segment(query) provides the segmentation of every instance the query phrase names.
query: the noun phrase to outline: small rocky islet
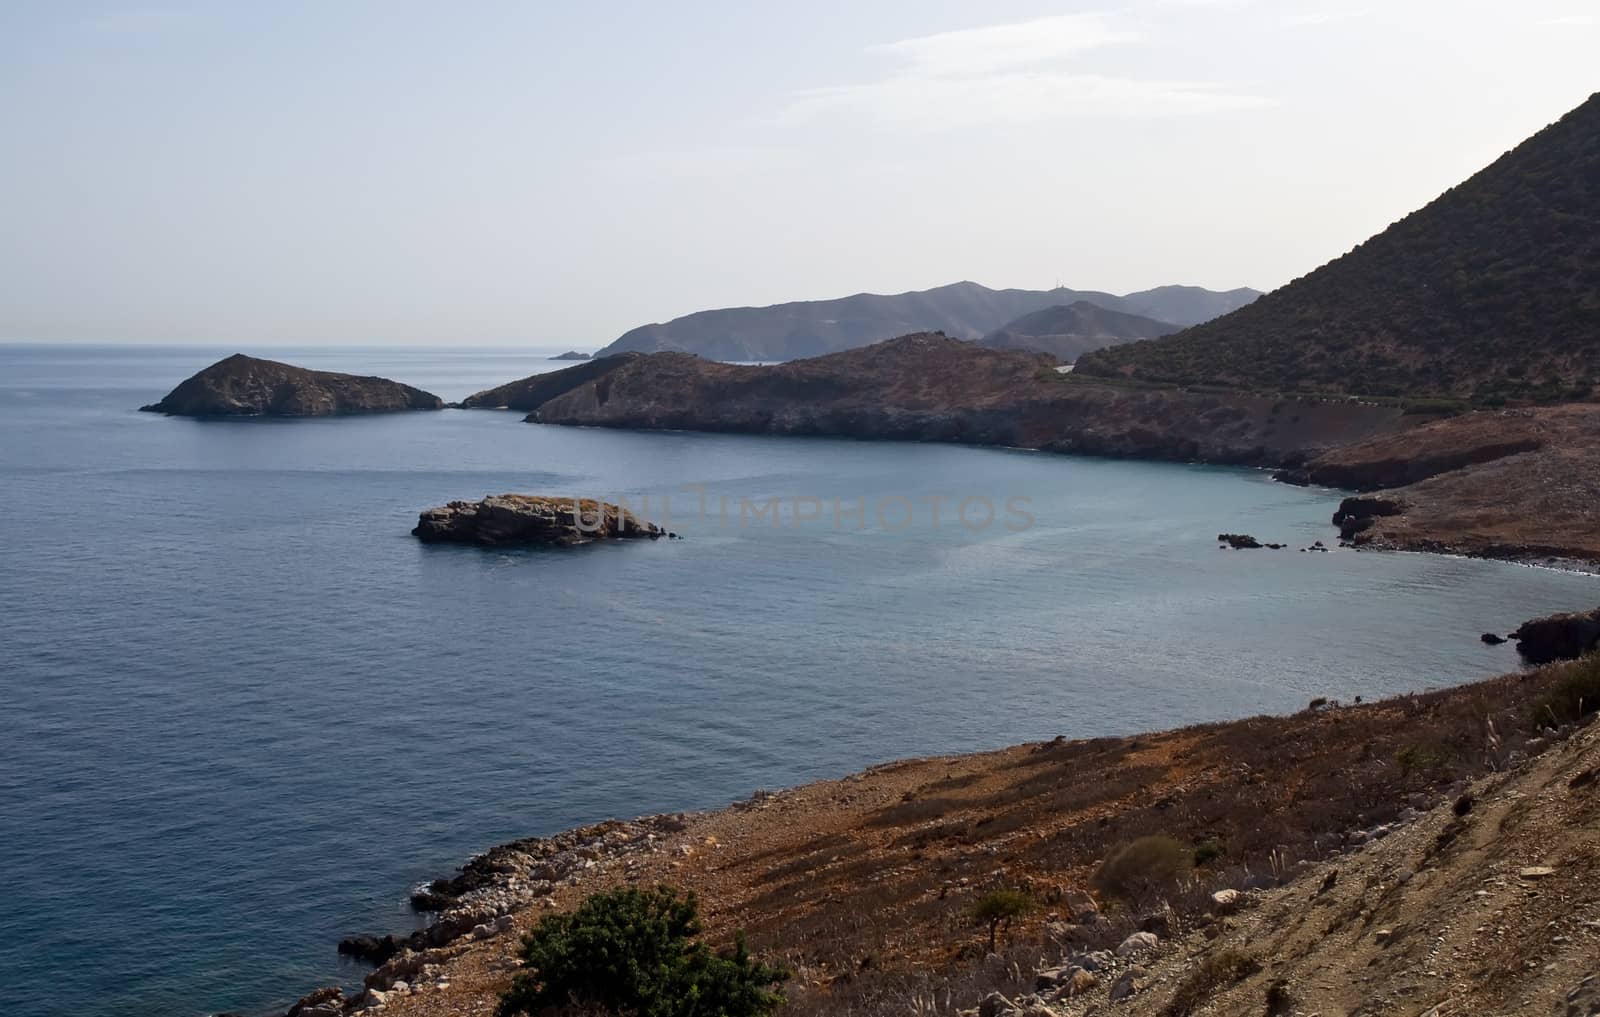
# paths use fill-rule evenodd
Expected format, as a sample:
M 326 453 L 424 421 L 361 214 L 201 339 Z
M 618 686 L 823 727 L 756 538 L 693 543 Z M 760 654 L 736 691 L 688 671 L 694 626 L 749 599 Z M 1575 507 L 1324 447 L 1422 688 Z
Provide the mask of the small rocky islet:
M 602 540 L 651 539 L 676 536 L 656 524 L 640 519 L 621 505 L 592 499 L 506 493 L 474 501 L 457 500 L 422 512 L 412 534 L 425 543 L 447 543 L 494 547 L 574 546 Z
M 446 403 L 436 395 L 389 379 L 313 370 L 237 353 L 207 367 L 181 383 L 159 402 L 141 407 L 141 411 L 200 418 L 235 417 L 317 417 L 443 409 Z

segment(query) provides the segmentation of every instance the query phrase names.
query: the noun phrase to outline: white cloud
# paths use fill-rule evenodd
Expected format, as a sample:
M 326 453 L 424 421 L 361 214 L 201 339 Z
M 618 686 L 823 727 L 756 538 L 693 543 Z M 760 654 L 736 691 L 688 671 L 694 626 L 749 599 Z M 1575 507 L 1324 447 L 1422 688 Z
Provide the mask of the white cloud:
M 1600 23 L 1600 19 L 1593 15 L 1580 14 L 1575 15 L 1555 17 L 1542 20 L 1538 23 L 1543 26 L 1569 27 L 1584 26 L 1592 26 Z
M 1079 71 L 1069 66 L 1073 58 L 1091 50 L 1137 42 L 1142 37 L 1103 15 L 1081 14 L 943 33 L 868 47 L 867 53 L 894 60 L 899 65 L 875 81 L 805 90 L 795 94 L 776 120 L 790 124 L 843 115 L 927 130 L 1093 116 L 1153 116 L 1202 114 L 1267 106 L 1271 100 L 1198 81 L 1150 80 Z
M 1021 123 L 1067 117 L 1199 114 L 1267 106 L 1267 100 L 1195 82 L 1144 80 L 1049 71 L 958 78 L 901 76 L 866 85 L 817 89 L 799 94 L 781 117 L 788 122 L 811 120 L 827 114 L 846 113 L 923 129 L 970 127 L 988 123 Z
M 868 47 L 868 52 L 899 59 L 909 65 L 909 73 L 937 75 L 981 74 L 1059 60 L 1093 48 L 1138 41 L 1138 34 L 1113 26 L 1104 15 L 1080 14 L 1044 18 L 1031 21 L 947 32 Z

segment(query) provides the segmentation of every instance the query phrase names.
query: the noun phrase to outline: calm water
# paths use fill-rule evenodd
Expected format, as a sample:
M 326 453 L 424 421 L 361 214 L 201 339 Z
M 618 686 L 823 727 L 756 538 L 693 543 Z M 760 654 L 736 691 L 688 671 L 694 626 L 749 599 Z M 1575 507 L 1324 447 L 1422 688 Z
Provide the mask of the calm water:
M 460 411 L 348 420 L 195 422 L 133 412 L 229 349 L 0 347 L 0 669 L 0 873 L 10 894 L 0 917 L 0 963 L 8 1012 L 42 1017 L 267 1012 L 319 983 L 360 981 L 333 953 L 339 935 L 408 927 L 407 888 L 497 841 L 607 817 L 703 806 L 905 755 L 980 749 L 1044 737 L 1108 734 L 1302 707 L 1313 696 L 1380 696 L 1505 671 L 1515 659 L 1475 638 L 1541 612 L 1594 605 L 1600 585 L 1587 577 L 1416 555 L 1218 552 L 1213 535 L 1231 529 L 1301 545 L 1331 537 L 1332 493 L 1273 485 L 1260 473 L 938 446 L 544 428 L 501 413 Z M 688 540 L 550 553 L 423 547 L 407 534 L 421 507 L 506 491 L 673 497 L 671 522 Z M 277 351 L 307 366 L 381 373 L 453 398 L 551 365 L 540 352 L 376 350 Z M 738 500 L 795 499 L 821 519 L 739 524 Z M 999 515 L 982 531 L 953 520 L 957 501 L 987 497 Z M 866 498 L 866 526 L 831 518 L 834 498 L 846 509 Z M 1004 511 L 1007 498 L 1024 498 L 1033 526 Z M 949 497 L 936 528 L 927 497 Z

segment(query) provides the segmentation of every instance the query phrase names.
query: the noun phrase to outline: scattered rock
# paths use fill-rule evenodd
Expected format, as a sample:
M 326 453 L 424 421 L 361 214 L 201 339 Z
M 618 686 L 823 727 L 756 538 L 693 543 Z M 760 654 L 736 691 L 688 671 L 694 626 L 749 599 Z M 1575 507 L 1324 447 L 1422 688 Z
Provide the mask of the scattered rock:
M 1531 866 L 1521 868 L 1518 873 L 1519 877 L 1524 880 L 1535 881 L 1544 879 L 1554 875 L 1556 870 L 1552 867 L 1544 866 Z
M 1018 1008 L 1008 998 L 996 991 L 983 998 L 978 1008 L 978 1017 L 1005 1017 L 1013 1012 Z
M 1057 993 L 1056 998 L 1061 999 L 1074 997 L 1095 989 L 1100 983 L 1100 979 L 1094 974 L 1082 968 L 1074 968 Z
M 1131 997 L 1145 988 L 1149 982 L 1149 971 L 1140 965 L 1134 965 L 1124 972 L 1110 988 L 1109 996 L 1112 1001 L 1120 1001 Z
M 1600 1017 L 1600 975 L 1590 975 L 1566 995 L 1565 1017 Z
M 1111 951 L 1101 950 L 1096 950 L 1073 957 L 1069 962 L 1067 966 L 1081 968 L 1092 973 L 1105 973 L 1116 963 Z
M 1260 549 L 1263 545 L 1251 535 L 1245 534 L 1219 533 L 1217 539 L 1219 544 L 1223 544 L 1233 549 Z
M 286 1017 L 321 1017 L 325 1013 L 338 1014 L 342 1008 L 344 994 L 339 986 L 328 986 L 313 991 L 300 999 L 287 1010 Z

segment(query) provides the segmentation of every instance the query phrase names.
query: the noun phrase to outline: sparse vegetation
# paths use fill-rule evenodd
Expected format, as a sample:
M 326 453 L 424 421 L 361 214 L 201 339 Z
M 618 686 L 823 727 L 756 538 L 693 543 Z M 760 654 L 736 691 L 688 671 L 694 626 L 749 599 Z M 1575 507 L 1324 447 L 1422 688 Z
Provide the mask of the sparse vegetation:
M 1231 986 L 1259 972 L 1262 966 L 1255 957 L 1233 948 L 1224 948 L 1209 954 L 1196 964 L 1178 987 L 1163 1012 L 1164 1017 L 1187 1017 L 1208 1002 L 1217 991 Z
M 572 913 L 545 916 L 523 941 L 521 956 L 528 971 L 518 976 L 501 1000 L 499 1016 L 531 1015 L 585 1008 L 634 1017 L 761 1017 L 774 1011 L 785 999 L 774 987 L 788 977 L 785 971 L 750 958 L 741 937 L 733 950 L 719 954 L 695 939 L 700 932 L 695 898 L 662 886 L 653 891 L 626 889 L 593 895 Z
M 1032 898 L 1021 890 L 1001 889 L 986 894 L 975 903 L 972 909 L 973 920 L 988 927 L 988 949 L 991 954 L 996 950 L 998 932 L 1002 929 L 1007 929 L 1012 921 L 1031 912 L 1034 906 Z
M 1168 836 L 1154 835 L 1142 837 L 1122 847 L 1103 862 L 1094 875 L 1094 884 L 1102 891 L 1138 904 L 1163 891 L 1170 890 L 1193 864 L 1193 854 L 1178 841 Z
M 1534 723 L 1542 725 L 1553 724 L 1558 725 L 1575 721 L 1600 708 L 1600 653 L 1594 653 L 1578 660 L 1553 666 L 1553 686 L 1535 700 Z
M 1480 406 L 1586 400 L 1594 398 L 1595 336 L 1600 335 L 1600 280 L 1591 239 L 1600 233 L 1600 149 L 1592 141 L 1600 131 L 1599 95 L 1460 185 L 1323 268 L 1228 315 L 1169 337 L 1107 348 L 1079 357 L 1074 373 L 1079 381 L 1104 378 L 1285 393 L 1299 392 L 1404 399 L 1407 412 L 1452 414 L 1467 402 Z

